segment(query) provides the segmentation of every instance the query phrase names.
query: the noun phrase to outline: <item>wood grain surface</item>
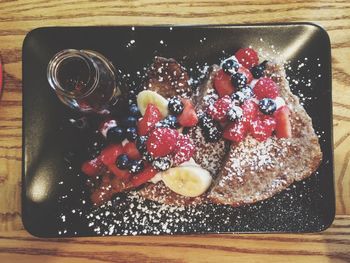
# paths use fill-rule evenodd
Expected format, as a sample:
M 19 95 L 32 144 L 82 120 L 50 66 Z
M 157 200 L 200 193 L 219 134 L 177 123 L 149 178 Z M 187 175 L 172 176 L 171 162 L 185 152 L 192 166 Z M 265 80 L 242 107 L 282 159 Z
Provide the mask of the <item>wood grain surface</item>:
M 114 1 L 79 1 L 65 0 L 61 1 L 25 0 L 20 1 L 0 0 L 0 52 L 4 65 L 5 89 L 0 102 L 0 232 L 0 252 L 1 262 L 32 262 L 40 260 L 56 262 L 114 261 L 175 262 L 193 261 L 204 262 L 210 261 L 223 262 L 241 261 L 258 262 L 267 259 L 272 262 L 281 262 L 281 255 L 288 255 L 288 259 L 294 262 L 350 262 L 350 211 L 350 59 L 350 1 L 345 0 L 335 1 L 281 1 L 277 0 L 271 1 L 237 1 L 225 0 L 209 1 L 205 0 L 191 1 L 148 0 L 136 1 L 130 0 Z M 286 22 L 309 21 L 318 23 L 325 27 L 330 36 L 332 47 L 334 130 L 336 205 L 337 217 L 333 227 L 321 234 L 305 235 L 230 235 L 175 237 L 144 237 L 61 239 L 42 240 L 31 237 L 23 231 L 20 217 L 21 157 L 21 122 L 22 118 L 21 51 L 23 40 L 27 32 L 35 28 L 45 26 L 129 25 L 178 24 L 208 24 Z

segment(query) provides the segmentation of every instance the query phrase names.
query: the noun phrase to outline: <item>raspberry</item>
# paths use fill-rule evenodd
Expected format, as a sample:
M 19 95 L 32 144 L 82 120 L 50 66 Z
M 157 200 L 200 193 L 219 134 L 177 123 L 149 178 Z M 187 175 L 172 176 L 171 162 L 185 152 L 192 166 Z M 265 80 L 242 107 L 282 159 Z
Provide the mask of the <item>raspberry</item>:
M 266 116 L 262 119 L 259 118 L 252 122 L 250 126 L 250 132 L 253 137 L 257 140 L 261 142 L 261 141 L 265 141 L 266 139 L 270 137 L 275 129 L 276 125 L 276 121 L 274 118 L 267 116 Z
M 232 101 L 230 97 L 227 95 L 225 95 L 225 96 L 217 100 L 214 104 L 209 106 L 208 110 L 208 114 L 215 120 L 219 121 L 223 121 L 226 119 L 226 115 L 232 105 Z
M 271 78 L 263 77 L 264 78 L 260 78 L 255 85 L 253 90 L 258 100 L 259 99 L 260 100 L 264 98 L 268 98 L 275 99 L 279 94 L 277 85 Z
M 247 133 L 249 129 L 249 124 L 248 124 L 241 121 L 239 122 L 234 122 L 227 125 L 224 131 L 223 136 L 226 139 L 230 141 L 237 142 L 237 143 L 243 141 L 243 140 L 246 136 Z
M 195 152 L 195 147 L 192 141 L 189 137 L 190 136 L 186 135 L 180 134 L 176 143 L 175 154 L 173 157 L 173 162 L 176 166 L 181 164 L 184 162 L 189 161 Z

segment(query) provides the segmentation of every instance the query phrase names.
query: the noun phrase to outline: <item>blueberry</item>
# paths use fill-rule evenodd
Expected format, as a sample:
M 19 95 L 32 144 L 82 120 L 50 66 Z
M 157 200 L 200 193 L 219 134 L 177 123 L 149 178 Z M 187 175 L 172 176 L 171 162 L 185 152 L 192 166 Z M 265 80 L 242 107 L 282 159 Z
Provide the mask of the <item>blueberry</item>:
M 239 67 L 239 65 L 237 61 L 233 59 L 226 59 L 222 64 L 222 68 L 224 72 L 229 73 L 237 72 L 237 71 Z
M 131 160 L 129 163 L 129 172 L 132 174 L 136 174 L 140 172 L 144 169 L 144 164 L 143 160 Z
M 207 142 L 215 142 L 219 140 L 222 136 L 223 131 L 221 125 L 216 121 L 212 119 L 209 115 L 205 114 L 200 117 L 200 126 L 202 130 L 204 136 Z
M 145 151 L 142 156 L 142 159 L 150 163 L 152 163 L 154 159 L 153 157 L 149 152 Z
M 118 143 L 122 142 L 125 138 L 125 136 L 124 129 L 120 127 L 116 126 L 111 128 L 107 131 L 107 140 L 110 142 L 114 143 Z
M 240 90 L 240 89 L 244 88 L 247 84 L 247 78 L 244 74 L 240 73 L 236 72 L 238 73 L 233 74 L 231 80 L 232 83 L 235 88 Z
M 137 129 L 134 127 L 128 127 L 126 130 L 126 138 L 130 141 L 134 141 L 137 137 L 138 136 L 137 133 Z
M 168 104 L 168 108 L 170 112 L 176 116 L 182 113 L 184 106 L 180 98 L 175 96 L 175 97 L 170 98 Z
M 136 148 L 140 151 L 138 152 L 142 153 L 146 152 L 147 148 L 146 150 L 146 142 L 148 138 L 146 137 L 148 136 L 138 136 L 140 137 L 136 138 Z
M 236 101 L 240 104 L 243 104 L 246 98 L 243 92 L 239 91 L 237 92 L 236 92 L 231 95 L 231 99 L 234 101 Z
M 129 112 L 132 116 L 136 117 L 140 117 L 141 115 L 140 111 L 139 110 L 139 109 L 136 104 L 131 104 L 129 107 Z
M 230 121 L 234 122 L 240 120 L 243 116 L 243 112 L 241 108 L 237 106 L 233 106 L 227 113 L 227 117 Z
M 167 117 L 156 124 L 156 127 L 159 127 L 175 129 L 179 128 L 179 125 L 176 116 L 172 115 L 167 116 Z
M 171 158 L 166 156 L 164 157 L 159 157 L 155 159 L 152 163 L 152 166 L 156 169 L 160 171 L 165 171 L 169 169 L 171 167 L 172 163 Z
M 264 71 L 266 68 L 267 61 L 265 59 L 265 61 L 258 65 L 254 66 L 250 69 L 250 71 L 255 79 L 258 79 L 263 76 L 264 72 Z
M 126 128 L 129 127 L 136 127 L 137 119 L 136 117 L 132 116 L 128 116 L 128 117 L 122 120 L 122 126 Z
M 261 112 L 267 115 L 269 115 L 273 114 L 276 110 L 277 107 L 275 101 L 269 98 L 265 98 L 259 101 L 259 108 Z
M 254 93 L 251 87 L 247 85 L 241 89 L 241 91 L 244 95 L 245 99 L 248 99 L 254 96 Z
M 129 165 L 129 159 L 127 155 L 126 154 L 122 154 L 118 156 L 116 163 L 117 167 L 121 169 L 127 169 Z

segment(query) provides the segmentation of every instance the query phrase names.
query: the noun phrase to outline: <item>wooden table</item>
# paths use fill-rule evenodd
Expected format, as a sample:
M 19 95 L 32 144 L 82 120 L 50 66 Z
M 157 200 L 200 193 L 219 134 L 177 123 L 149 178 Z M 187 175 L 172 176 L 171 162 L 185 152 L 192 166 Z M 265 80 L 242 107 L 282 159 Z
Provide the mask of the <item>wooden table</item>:
M 350 262 L 350 94 L 350 2 L 346 0 L 330 1 L 305 1 L 297 0 L 292 3 L 281 1 L 233 1 L 227 0 L 207 1 L 203 0 L 193 1 L 184 0 L 180 1 L 153 0 L 133 1 L 128 0 L 118 1 L 60 1 L 26 0 L 20 1 L 0 0 L 0 51 L 5 67 L 5 91 L 0 102 L 0 262 L 90 262 L 94 261 L 103 262 L 109 261 L 118 262 L 132 261 L 143 262 L 181 262 L 188 261 L 209 262 L 258 262 L 267 260 L 271 262 Z M 292 21 L 311 21 L 323 25 L 330 35 L 332 47 L 335 165 L 336 205 L 336 218 L 331 228 L 321 234 L 295 235 L 217 235 L 174 237 L 127 237 L 60 239 L 40 239 L 32 237 L 23 230 L 20 217 L 21 159 L 21 123 L 22 117 L 21 54 L 22 42 L 27 32 L 37 27 L 46 26 L 113 25 L 191 24 L 246 23 L 271 22 L 290 22 Z

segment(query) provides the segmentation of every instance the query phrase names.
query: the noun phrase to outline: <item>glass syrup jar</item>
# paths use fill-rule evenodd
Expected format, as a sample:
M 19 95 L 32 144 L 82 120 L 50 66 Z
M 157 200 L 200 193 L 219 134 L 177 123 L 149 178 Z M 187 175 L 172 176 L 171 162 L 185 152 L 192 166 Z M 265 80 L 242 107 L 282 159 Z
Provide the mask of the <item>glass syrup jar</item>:
M 109 114 L 108 108 L 116 104 L 122 96 L 121 88 L 117 84 L 117 78 L 115 69 L 111 62 L 102 55 L 97 52 L 88 50 L 83 50 L 67 49 L 55 54 L 50 61 L 47 68 L 47 76 L 49 84 L 54 90 L 61 101 L 68 106 L 82 112 L 93 112 L 103 114 Z

